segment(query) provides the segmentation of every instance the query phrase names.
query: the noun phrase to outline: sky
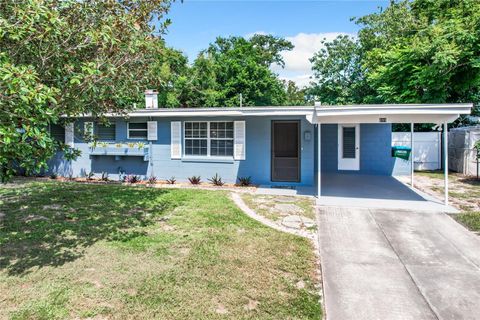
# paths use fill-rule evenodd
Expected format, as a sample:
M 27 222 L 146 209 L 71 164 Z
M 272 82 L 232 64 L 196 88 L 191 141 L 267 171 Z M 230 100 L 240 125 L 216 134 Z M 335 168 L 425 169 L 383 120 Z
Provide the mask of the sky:
M 356 35 L 359 27 L 350 19 L 378 11 L 380 7 L 386 7 L 390 0 L 312 0 L 308 1 L 278 0 L 185 0 L 173 4 L 167 17 L 171 19 L 172 23 L 168 28 L 165 38 L 168 46 L 181 50 L 188 56 L 190 63 L 194 60 L 199 51 L 208 47 L 209 43 L 215 41 L 216 37 L 241 36 L 248 37 L 256 33 L 270 34 L 288 39 L 296 46 L 292 51 L 282 53 L 285 63 L 285 69 L 275 66 L 271 67 L 281 78 L 295 81 L 300 87 L 309 83 L 311 74 L 311 65 L 309 61 L 313 54 L 321 49 L 323 39 L 331 40 L 340 34 Z

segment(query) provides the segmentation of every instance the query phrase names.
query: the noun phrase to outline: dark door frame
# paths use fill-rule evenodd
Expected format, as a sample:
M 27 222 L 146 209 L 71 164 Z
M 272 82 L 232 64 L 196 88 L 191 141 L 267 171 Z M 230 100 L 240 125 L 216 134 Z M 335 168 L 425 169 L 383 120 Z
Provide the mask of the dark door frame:
M 271 153 L 270 151 L 271 157 L 271 182 L 292 182 L 296 183 L 301 182 L 301 120 L 271 120 Z M 296 123 L 297 125 L 297 175 L 298 179 L 296 181 L 274 180 L 274 144 L 275 140 L 274 127 L 275 123 Z

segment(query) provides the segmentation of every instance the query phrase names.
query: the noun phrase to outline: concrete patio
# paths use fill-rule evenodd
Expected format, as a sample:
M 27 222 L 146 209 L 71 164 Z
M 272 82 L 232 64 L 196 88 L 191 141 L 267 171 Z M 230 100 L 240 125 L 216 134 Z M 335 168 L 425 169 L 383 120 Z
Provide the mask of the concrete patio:
M 456 209 L 450 206 L 445 206 L 443 202 L 419 191 L 411 188 L 394 177 L 390 176 L 363 175 L 355 174 L 331 174 L 327 173 L 322 175 L 321 195 L 317 201 L 317 205 L 322 206 L 347 207 L 374 208 L 397 209 L 456 213 Z

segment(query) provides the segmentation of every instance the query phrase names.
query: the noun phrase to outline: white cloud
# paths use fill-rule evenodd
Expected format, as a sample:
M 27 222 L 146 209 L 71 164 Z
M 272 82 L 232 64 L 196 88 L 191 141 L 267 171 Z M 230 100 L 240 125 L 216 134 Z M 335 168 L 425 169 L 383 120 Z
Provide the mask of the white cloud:
M 272 70 L 279 73 L 281 78 L 293 80 L 301 87 L 306 86 L 310 81 L 309 77 L 311 76 L 311 64 L 309 60 L 313 55 L 324 47 L 321 41 L 331 41 L 340 35 L 346 34 L 347 33 L 335 32 L 331 32 L 327 33 L 300 33 L 294 36 L 286 37 L 294 46 L 293 50 L 283 52 L 282 56 L 286 65 L 283 69 L 279 66 L 272 66 Z
M 288 81 L 292 81 L 296 83 L 297 86 L 301 88 L 304 87 L 308 86 L 311 80 L 311 75 L 309 74 L 300 74 L 298 75 L 289 75 L 291 76 L 280 75 L 280 79 Z
M 284 68 L 277 65 L 272 65 L 271 69 L 278 74 L 281 79 L 290 80 L 294 81 L 299 87 L 305 87 L 310 83 L 312 74 L 311 67 L 312 66 L 309 60 L 313 55 L 324 47 L 323 41 L 331 41 L 340 35 L 349 35 L 355 38 L 355 35 L 341 32 L 330 32 L 326 33 L 299 33 L 293 36 L 288 36 L 284 38 L 290 41 L 294 46 L 293 50 L 281 52 L 285 64 Z M 271 33 L 263 31 L 257 31 L 245 35 L 245 38 L 250 38 L 256 34 L 266 35 Z

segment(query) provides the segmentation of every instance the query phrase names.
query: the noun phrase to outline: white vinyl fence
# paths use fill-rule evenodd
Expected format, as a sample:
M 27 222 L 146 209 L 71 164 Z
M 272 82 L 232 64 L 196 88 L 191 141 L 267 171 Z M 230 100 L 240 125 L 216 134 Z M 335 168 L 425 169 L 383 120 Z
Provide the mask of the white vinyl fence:
M 414 132 L 414 153 L 413 157 L 415 170 L 438 170 L 442 167 L 441 162 L 442 158 L 441 153 L 441 132 Z M 392 132 L 392 146 L 406 146 L 411 147 L 411 132 Z M 408 174 L 410 173 L 410 161 L 400 160 L 402 159 L 396 159 L 394 173 L 395 175 Z

